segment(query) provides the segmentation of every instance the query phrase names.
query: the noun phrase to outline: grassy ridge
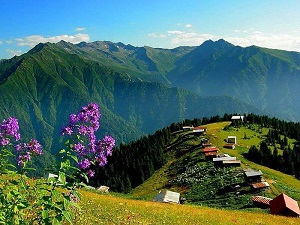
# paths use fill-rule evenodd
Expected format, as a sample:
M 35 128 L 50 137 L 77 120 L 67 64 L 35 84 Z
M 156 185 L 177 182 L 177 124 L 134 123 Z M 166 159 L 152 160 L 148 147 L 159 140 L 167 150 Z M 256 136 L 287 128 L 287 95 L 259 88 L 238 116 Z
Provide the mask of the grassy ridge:
M 237 157 L 242 162 L 241 167 L 244 168 L 250 168 L 262 171 L 264 175 L 263 177 L 270 183 L 271 189 L 263 194 L 274 199 L 279 193 L 284 193 L 295 199 L 300 200 L 300 181 L 294 178 L 293 176 L 285 174 L 270 168 L 256 164 L 246 159 L 242 154 L 246 153 L 251 145 L 258 145 L 268 132 L 268 128 L 264 128 L 258 132 L 252 130 L 245 127 L 243 127 L 226 131 L 223 128 L 231 123 L 229 122 L 221 122 L 207 125 L 208 129 L 207 136 L 212 144 L 216 146 L 220 149 L 219 153 L 226 153 Z M 197 156 L 201 150 L 196 148 L 199 143 L 199 140 L 189 139 L 185 140 L 181 145 L 176 145 L 178 140 L 182 140 L 186 133 L 180 131 L 175 137 L 173 143 L 171 143 L 170 148 L 183 148 L 183 151 L 187 151 L 184 156 L 177 158 L 175 156 L 170 156 L 171 160 L 164 167 L 159 170 L 149 179 L 141 185 L 133 190 L 133 196 L 142 199 L 151 200 L 159 190 L 168 188 L 175 191 L 185 192 L 184 187 L 170 186 L 168 182 L 170 178 L 170 166 L 176 164 L 187 166 L 186 160 L 188 159 L 189 164 L 197 163 Z M 235 150 L 233 150 L 222 148 L 225 143 L 224 139 L 229 136 L 237 136 L 237 143 Z M 244 139 L 244 135 L 246 132 L 248 139 Z M 193 152 L 188 152 L 190 148 L 194 148 Z M 295 140 L 289 139 L 291 145 Z M 186 147 L 188 146 L 195 146 L 193 147 Z

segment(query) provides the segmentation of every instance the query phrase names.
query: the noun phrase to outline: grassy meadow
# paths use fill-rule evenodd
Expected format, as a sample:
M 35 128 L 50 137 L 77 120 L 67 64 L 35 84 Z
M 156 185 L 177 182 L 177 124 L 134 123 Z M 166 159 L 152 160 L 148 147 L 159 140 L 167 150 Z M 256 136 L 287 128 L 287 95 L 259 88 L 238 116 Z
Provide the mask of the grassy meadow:
M 86 191 L 81 191 L 82 196 L 82 200 L 80 204 L 82 206 L 82 210 L 76 213 L 76 216 L 74 224 L 131 224 L 153 225 L 162 224 L 182 224 L 191 225 L 195 224 L 220 225 L 222 224 L 227 225 L 241 224 L 262 225 L 299 224 L 299 218 L 290 218 L 259 213 L 238 211 L 233 211 L 196 206 L 160 203 L 129 199 L 122 197 L 117 197 L 113 195 L 100 194 Z

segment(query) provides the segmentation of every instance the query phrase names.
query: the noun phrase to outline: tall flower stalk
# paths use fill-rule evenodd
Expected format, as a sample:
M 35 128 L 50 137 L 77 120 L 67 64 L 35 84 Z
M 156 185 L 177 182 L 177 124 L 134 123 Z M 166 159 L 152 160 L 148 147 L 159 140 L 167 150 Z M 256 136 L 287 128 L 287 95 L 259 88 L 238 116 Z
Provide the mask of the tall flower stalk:
M 82 184 L 77 181 L 78 175 L 82 175 L 88 181 L 88 177 L 93 177 L 95 172 L 93 169 L 97 166 L 103 167 L 107 162 L 107 157 L 111 155 L 116 141 L 109 134 L 102 139 L 97 139 L 95 133 L 100 127 L 99 120 L 101 116 L 99 106 L 93 102 L 82 108 L 77 114 L 71 114 L 69 122 L 62 130 L 61 134 L 67 138 L 66 144 L 67 148 L 59 151 L 59 155 L 61 158 L 58 177 L 45 181 L 41 179 L 33 181 L 29 181 L 24 172 L 28 168 L 27 165 L 33 157 L 43 154 L 42 146 L 37 140 L 33 139 L 25 143 L 20 142 L 19 124 L 17 118 L 11 117 L 4 120 L 0 125 L 0 224 L 61 224 L 67 221 L 72 225 L 72 210 L 80 209 L 77 203 L 80 198 L 79 194 L 75 188 Z M 9 163 L 9 158 L 16 155 L 17 164 L 21 169 L 21 174 L 16 174 L 16 166 Z M 6 173 L 13 173 L 17 176 L 12 176 L 2 177 Z M 29 185 L 30 182 L 34 184 Z
M 21 136 L 19 132 L 19 128 L 18 119 L 12 117 L 7 118 L 3 120 L 3 121 L 0 125 L 0 145 L 1 149 L 0 154 L 1 158 L 0 167 L 0 172 L 7 172 L 8 166 L 14 167 L 10 164 L 8 164 L 8 158 L 13 155 L 12 149 L 10 147 L 14 144 L 14 148 L 16 151 L 17 160 L 17 164 L 23 169 L 24 169 L 26 165 L 31 159 L 33 155 L 36 156 L 43 154 L 42 147 L 40 143 L 36 139 L 32 139 L 27 143 L 23 143 L 17 142 L 20 140 Z
M 27 169 L 26 165 L 34 156 L 43 154 L 42 147 L 38 141 L 32 138 L 28 143 L 23 143 L 19 142 L 21 137 L 19 130 L 18 120 L 14 117 L 10 117 L 3 120 L 0 126 L 0 183 L 6 183 L 0 186 L 0 224 L 19 224 L 26 223 L 23 218 L 25 214 L 24 211 L 34 207 L 29 203 L 29 199 L 33 196 L 28 185 L 28 178 L 22 173 Z M 16 173 L 16 167 L 9 163 L 9 158 L 15 155 L 16 156 L 18 165 L 21 169 L 21 174 L 18 176 L 7 175 L 7 178 L 2 178 L 3 174 L 11 174 Z
M 69 150 L 69 154 L 74 153 L 78 167 L 82 172 L 89 177 L 94 177 L 95 172 L 92 168 L 96 166 L 104 167 L 107 163 L 107 157 L 112 155 L 113 148 L 115 145 L 115 140 L 111 136 L 107 135 L 102 139 L 97 139 L 95 133 L 99 129 L 100 125 L 99 121 L 101 116 L 98 104 L 91 103 L 86 106 L 82 107 L 78 113 L 70 115 L 69 123 L 64 127 L 62 128 L 61 135 L 69 137 L 67 144 Z

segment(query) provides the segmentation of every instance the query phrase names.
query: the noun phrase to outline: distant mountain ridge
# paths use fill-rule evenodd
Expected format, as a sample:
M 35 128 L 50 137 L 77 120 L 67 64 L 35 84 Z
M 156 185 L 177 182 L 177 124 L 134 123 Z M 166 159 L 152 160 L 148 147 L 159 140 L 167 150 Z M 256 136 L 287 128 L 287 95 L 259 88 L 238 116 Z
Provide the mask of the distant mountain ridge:
M 59 145 L 59 130 L 66 122 L 70 113 L 76 112 L 82 105 L 92 102 L 100 104 L 103 116 L 100 134 L 111 133 L 119 142 L 128 142 L 146 134 L 183 119 L 229 113 L 252 113 L 273 115 L 284 119 L 300 121 L 300 87 L 299 83 L 300 75 L 300 53 L 269 49 L 252 46 L 245 48 L 233 45 L 221 39 L 217 41 L 207 41 L 196 47 L 180 47 L 173 49 L 166 49 L 146 47 L 138 47 L 105 41 L 86 43 L 73 44 L 62 41 L 56 44 L 49 43 L 39 44 L 23 55 L 0 61 L 0 98 L 1 106 L 0 111 L 1 117 L 15 116 L 19 118 L 25 136 L 30 137 L 34 136 L 43 142 L 48 152 L 56 152 Z
M 166 49 L 146 47 L 138 47 L 105 41 L 101 42 L 83 43 L 75 45 L 63 42 L 56 44 L 59 46 L 64 46 L 67 51 L 78 54 L 91 60 L 100 62 L 115 70 L 125 74 L 132 80 L 140 80 L 152 82 L 159 82 L 171 87 L 177 87 L 189 90 L 202 96 L 219 96 L 224 95 L 233 97 L 285 119 L 299 122 L 300 118 L 299 106 L 300 108 L 300 53 L 280 50 L 270 49 L 253 46 L 244 48 L 230 44 L 221 38 L 220 40 L 216 41 L 209 40 L 196 47 L 180 47 L 173 49 Z
M 82 42 L 76 45 L 62 41 L 56 44 L 58 46 L 73 54 L 78 54 L 88 59 L 100 62 L 119 72 L 127 74 L 132 79 L 137 79 L 145 81 L 150 81 L 161 82 L 168 85 L 169 81 L 164 76 L 173 69 L 175 66 L 176 61 L 180 59 L 184 55 L 194 49 L 194 47 L 180 47 L 173 49 L 169 49 L 153 48 L 145 46 L 146 47 L 135 47 L 131 45 L 126 45 L 122 43 L 115 43 L 107 41 L 98 41 L 90 43 Z
M 300 117 L 299 109 L 300 99 L 300 54 L 296 52 L 291 52 L 261 48 L 254 46 L 243 48 L 226 44 L 224 40 L 220 40 L 209 44 L 215 46 L 215 50 L 207 55 L 207 41 L 188 54 L 180 61 L 180 65 L 166 76 L 173 85 L 190 90 L 193 90 L 203 96 L 220 95 L 225 95 L 232 96 L 270 112 L 288 119 L 299 121 Z M 182 67 L 191 69 L 185 71 Z

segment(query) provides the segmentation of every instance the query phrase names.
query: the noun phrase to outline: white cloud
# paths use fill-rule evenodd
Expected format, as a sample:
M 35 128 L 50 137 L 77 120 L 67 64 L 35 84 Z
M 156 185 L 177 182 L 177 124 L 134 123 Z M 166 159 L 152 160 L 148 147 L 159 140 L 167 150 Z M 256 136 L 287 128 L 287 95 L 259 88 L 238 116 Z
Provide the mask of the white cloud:
M 291 51 L 300 51 L 300 39 L 298 36 L 294 36 L 289 34 L 266 34 L 262 32 L 258 31 L 253 31 L 255 32 L 250 33 L 246 36 L 240 37 L 225 37 L 226 40 L 236 45 L 238 45 L 244 47 L 252 45 L 269 48 L 286 50 Z
M 62 40 L 66 41 L 67 42 L 73 43 L 75 44 L 84 41 L 84 42 L 88 42 L 90 38 L 88 34 L 78 33 L 79 34 L 71 35 L 61 35 L 49 37 L 44 37 L 40 35 L 33 35 L 22 38 L 18 38 L 16 39 L 18 47 L 19 46 L 28 46 L 33 47 L 39 43 L 43 43 L 48 42 L 56 43 Z
M 150 37 L 155 38 L 166 38 L 167 36 L 165 34 L 151 33 L 147 35 Z
M 76 31 L 82 31 L 86 29 L 87 28 L 81 27 L 79 27 L 74 30 Z
M 213 39 L 214 40 L 218 39 L 218 37 L 210 34 L 199 34 L 194 32 L 190 32 L 174 30 L 172 31 L 167 31 L 168 34 L 171 38 L 171 43 L 173 46 L 188 45 L 193 46 L 202 44 L 205 41 L 209 39 Z
M 170 30 L 160 34 L 154 33 L 148 34 L 149 37 L 156 38 L 164 38 L 170 43 L 170 47 L 187 46 L 194 46 L 201 45 L 204 41 L 209 40 L 217 40 L 222 38 L 231 43 L 240 46 L 245 47 L 253 45 L 269 48 L 275 49 L 279 49 L 291 51 L 296 51 L 300 52 L 300 35 L 294 34 L 268 34 L 261 31 L 257 31 L 252 28 L 248 29 L 240 30 L 232 30 L 235 32 L 231 35 L 224 35 L 220 36 L 212 34 L 206 33 L 201 33 L 193 32 L 186 30 Z
M 6 44 L 10 44 L 14 41 L 11 40 L 6 40 Z
M 172 31 L 167 31 L 168 35 L 173 35 L 171 34 L 180 35 L 186 33 L 183 31 L 174 30 Z
M 9 55 L 9 57 L 12 57 L 21 55 L 22 51 L 20 50 L 18 50 L 6 49 L 6 51 Z
M 0 45 L 3 43 L 0 39 Z
M 185 27 L 190 28 L 193 26 L 190 24 L 186 24 Z

